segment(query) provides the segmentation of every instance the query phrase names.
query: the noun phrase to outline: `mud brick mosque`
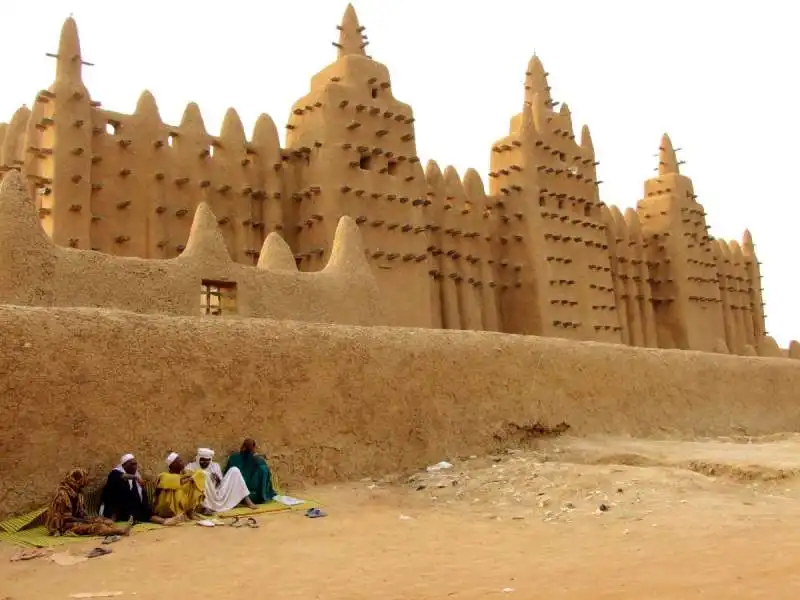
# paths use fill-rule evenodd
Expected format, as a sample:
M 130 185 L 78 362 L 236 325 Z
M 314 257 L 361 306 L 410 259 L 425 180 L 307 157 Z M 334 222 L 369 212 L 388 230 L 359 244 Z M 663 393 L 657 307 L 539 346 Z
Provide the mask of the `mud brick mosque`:
M 660 141 L 657 175 L 646 181 L 638 208 L 623 211 L 600 200 L 593 142 L 587 125 L 576 136 L 568 106 L 554 101 L 544 67 L 536 55 L 529 61 L 520 93 L 520 113 L 512 116 L 508 133 L 492 144 L 488 188 L 474 169 L 463 173 L 418 159 L 412 107 L 396 99 L 387 67 L 366 55 L 367 38 L 352 6 L 348 6 L 340 25 L 336 60 L 311 78 L 310 91 L 291 108 L 283 147 L 273 119 L 261 114 L 249 139 L 235 110 L 227 111 L 218 137 L 207 133 L 198 105 L 189 103 L 178 126 L 162 123 L 154 96 L 143 91 L 133 114 L 120 114 L 95 102 L 82 81 L 82 60 L 76 24 L 70 17 L 64 25 L 56 58 L 56 80 L 0 127 L 0 169 L 7 172 L 0 195 L 0 303 L 45 306 L 89 306 L 210 318 L 263 317 L 332 323 L 494 331 L 661 348 L 690 349 L 734 354 L 800 358 L 800 344 L 783 351 L 766 333 L 759 266 L 749 232 L 738 242 L 710 237 L 705 214 L 666 134 Z

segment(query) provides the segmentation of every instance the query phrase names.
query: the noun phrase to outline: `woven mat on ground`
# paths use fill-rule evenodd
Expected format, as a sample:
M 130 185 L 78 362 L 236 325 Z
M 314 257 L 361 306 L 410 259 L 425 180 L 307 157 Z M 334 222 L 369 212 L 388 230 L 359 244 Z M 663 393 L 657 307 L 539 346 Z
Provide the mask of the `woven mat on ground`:
M 79 542 L 90 539 L 88 536 L 49 536 L 44 526 L 47 508 L 45 507 L 0 522 L 0 541 L 22 546 L 44 548 Z M 304 500 L 302 504 L 288 506 L 274 501 L 259 505 L 254 509 L 239 507 L 221 514 L 216 517 L 250 516 L 258 514 L 302 510 L 322 506 L 318 502 L 311 500 Z M 90 517 L 99 515 L 102 492 L 102 487 L 87 493 L 85 497 L 85 510 Z M 161 528 L 161 525 L 150 523 L 140 523 L 133 528 L 134 533 Z M 155 482 L 151 480 L 146 483 L 145 488 L 148 498 L 154 498 Z M 285 493 L 274 472 L 272 478 L 274 488 L 278 494 Z
M 87 536 L 49 536 L 44 526 L 39 524 L 14 531 L 8 531 L 8 521 L 0 523 L 0 541 L 26 547 L 44 548 L 62 546 L 66 544 L 77 543 L 93 538 Z M 275 502 L 259 505 L 254 509 L 239 507 L 227 512 L 216 515 L 217 518 L 237 516 L 250 516 L 259 514 L 306 510 L 313 507 L 320 507 L 319 503 L 312 501 L 308 501 L 291 507 Z M 160 525 L 151 523 L 142 523 L 134 526 L 133 533 L 164 528 Z M 15 519 L 21 522 L 27 519 L 29 523 L 40 519 L 43 514 L 43 509 Z M 181 525 L 192 525 L 195 523 L 190 521 Z M 125 526 L 121 522 L 119 526 Z

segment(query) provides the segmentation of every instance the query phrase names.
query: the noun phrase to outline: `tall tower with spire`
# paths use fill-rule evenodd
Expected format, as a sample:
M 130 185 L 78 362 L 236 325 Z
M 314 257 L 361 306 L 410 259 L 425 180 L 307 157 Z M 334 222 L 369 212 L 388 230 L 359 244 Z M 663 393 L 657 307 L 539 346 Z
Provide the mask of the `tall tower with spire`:
M 391 303 L 393 325 L 430 327 L 435 325 L 428 229 L 424 208 L 428 205 L 424 173 L 416 151 L 412 108 L 394 98 L 388 69 L 366 54 L 367 38 L 352 6 L 348 5 L 339 28 L 339 39 L 335 44 L 338 59 L 312 78 L 310 92 L 293 105 L 289 120 L 285 155 L 289 171 L 288 180 L 293 192 L 284 213 L 284 230 L 302 270 L 318 270 L 330 254 L 336 224 L 342 215 L 354 217 L 361 230 L 367 254 L 384 297 Z
M 539 58 L 534 55 L 526 71 L 522 112 L 512 118 L 509 135 L 493 144 L 491 157 L 490 188 L 498 215 L 496 237 L 499 264 L 501 317 L 504 331 L 573 338 L 620 342 L 622 328 L 617 315 L 607 242 L 597 186 L 594 149 L 588 127 L 583 126 L 579 142 L 574 134 L 569 108 L 553 101 L 545 70 Z
M 57 245 L 90 249 L 93 228 L 91 170 L 92 164 L 93 104 L 82 78 L 83 62 L 76 22 L 70 17 L 65 22 L 62 28 L 56 61 L 56 77 L 49 89 L 40 91 L 37 95 L 28 123 L 26 152 L 24 170 L 37 191 L 40 215 L 43 227 Z
M 681 174 L 676 152 L 668 135 L 664 133 L 659 149 L 658 176 L 645 181 L 645 197 L 638 202 L 637 212 L 646 244 L 651 283 L 653 308 L 659 347 L 670 348 L 713 350 L 719 340 L 726 340 L 723 323 L 716 261 L 703 207 L 697 201 L 691 179 Z

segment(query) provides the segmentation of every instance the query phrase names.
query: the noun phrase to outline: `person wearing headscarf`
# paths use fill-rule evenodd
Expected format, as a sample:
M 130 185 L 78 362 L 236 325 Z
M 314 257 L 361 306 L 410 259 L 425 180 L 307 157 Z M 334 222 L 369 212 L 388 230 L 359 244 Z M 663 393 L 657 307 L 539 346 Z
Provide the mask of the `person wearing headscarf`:
M 187 471 L 194 471 L 201 470 L 206 472 L 205 495 L 202 505 L 212 512 L 224 512 L 230 510 L 243 503 L 250 508 L 255 508 L 255 504 L 250 499 L 247 485 L 239 469 L 235 467 L 229 469 L 224 477 L 220 465 L 212 460 L 215 454 L 212 449 L 199 447 L 195 461 L 186 466 Z
M 127 526 L 123 528 L 118 527 L 112 520 L 101 517 L 90 517 L 86 516 L 83 490 L 88 483 L 88 474 L 85 469 L 76 467 L 69 471 L 59 485 L 46 515 L 46 528 L 49 535 L 54 536 L 64 535 L 93 536 L 128 535 L 133 524 L 129 522 Z
M 275 497 L 276 493 L 272 481 L 272 476 L 268 464 L 264 457 L 256 453 L 256 443 L 254 439 L 248 437 L 243 443 L 240 452 L 232 454 L 229 458 L 225 469 L 226 473 L 235 468 L 239 470 L 245 481 L 250 492 L 250 500 L 257 505 L 269 502 Z
M 151 522 L 163 524 L 164 519 L 153 514 L 151 506 L 145 487 L 145 483 L 139 471 L 138 462 L 133 454 L 126 454 L 121 457 L 120 462 L 109 474 L 101 496 L 101 516 L 123 522 L 132 519 L 137 522 Z
M 156 486 L 156 497 L 154 509 L 154 513 L 158 516 L 166 519 L 165 524 L 170 525 L 192 518 L 195 512 L 204 513 L 202 502 L 204 497 L 206 472 L 202 470 L 191 472 L 185 471 L 185 465 L 179 454 L 172 451 L 165 460 L 168 471 L 159 474 Z

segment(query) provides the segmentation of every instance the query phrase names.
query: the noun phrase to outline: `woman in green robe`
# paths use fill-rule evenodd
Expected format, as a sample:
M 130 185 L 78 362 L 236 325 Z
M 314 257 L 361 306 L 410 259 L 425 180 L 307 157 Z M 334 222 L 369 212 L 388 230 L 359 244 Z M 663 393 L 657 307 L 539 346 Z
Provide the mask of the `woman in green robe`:
M 261 504 L 269 502 L 277 495 L 273 486 L 271 473 L 265 458 L 255 453 L 257 443 L 252 438 L 248 438 L 242 444 L 241 451 L 230 456 L 225 468 L 225 473 L 234 466 L 239 469 L 250 492 L 250 499 L 256 504 Z

